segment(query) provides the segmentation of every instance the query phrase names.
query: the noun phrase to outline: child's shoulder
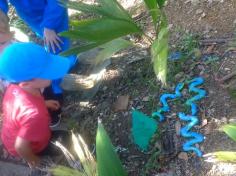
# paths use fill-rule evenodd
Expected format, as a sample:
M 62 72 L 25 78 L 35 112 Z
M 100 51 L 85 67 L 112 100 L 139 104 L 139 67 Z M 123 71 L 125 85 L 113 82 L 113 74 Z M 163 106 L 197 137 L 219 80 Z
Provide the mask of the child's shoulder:
M 7 112 L 9 108 L 9 104 L 11 107 L 11 111 L 13 112 L 15 111 L 18 115 L 23 116 L 25 115 L 23 114 L 27 114 L 28 118 L 29 116 L 31 117 L 41 115 L 41 113 L 45 114 L 47 111 L 46 104 L 45 106 L 44 98 L 42 97 L 35 96 L 31 94 L 26 91 L 22 90 L 22 88 L 17 85 L 11 84 L 8 86 L 3 98 L 3 110 L 5 110 Z M 21 115 L 19 114 L 17 113 L 21 113 Z
M 7 88 L 4 95 L 4 100 L 10 102 L 19 101 L 21 106 L 26 105 L 28 107 L 36 107 L 40 105 L 44 105 L 44 100 L 42 96 L 36 96 L 30 93 L 23 89 L 19 86 L 16 84 L 9 84 L 7 87 Z

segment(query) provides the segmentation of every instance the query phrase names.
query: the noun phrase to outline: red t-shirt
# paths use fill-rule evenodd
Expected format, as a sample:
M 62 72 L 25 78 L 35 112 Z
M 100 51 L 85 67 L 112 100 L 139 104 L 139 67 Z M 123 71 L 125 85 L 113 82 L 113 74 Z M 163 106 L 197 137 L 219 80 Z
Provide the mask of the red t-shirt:
M 34 153 L 38 153 L 46 147 L 49 142 L 51 136 L 51 132 L 49 127 L 50 121 L 50 117 L 47 109 L 45 105 L 44 98 L 41 96 L 36 96 L 29 93 L 22 89 L 17 85 L 11 85 L 8 86 L 3 99 L 3 122 L 1 136 L 2 141 L 5 147 L 9 153 L 13 155 L 18 156 L 14 146 L 16 137 L 20 137 L 26 140 L 30 141 L 32 149 Z

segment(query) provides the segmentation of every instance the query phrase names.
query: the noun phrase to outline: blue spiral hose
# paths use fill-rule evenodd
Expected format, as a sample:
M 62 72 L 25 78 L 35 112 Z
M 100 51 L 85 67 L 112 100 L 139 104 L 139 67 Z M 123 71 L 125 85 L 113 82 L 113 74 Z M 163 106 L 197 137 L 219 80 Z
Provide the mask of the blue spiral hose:
M 196 115 L 198 110 L 197 107 L 197 105 L 193 102 L 199 100 L 204 97 L 206 96 L 206 91 L 198 88 L 196 86 L 200 85 L 205 82 L 204 81 L 203 78 L 199 77 L 195 78 L 188 83 L 190 83 L 189 87 L 189 91 L 192 92 L 197 93 L 197 95 L 186 101 L 186 104 L 191 107 L 191 113 L 192 115 Z
M 189 85 L 189 91 L 192 92 L 197 93 L 196 95 L 186 101 L 186 105 L 191 107 L 191 115 L 186 115 L 182 112 L 178 113 L 179 118 L 184 121 L 189 121 L 189 123 L 180 130 L 180 134 L 184 137 L 189 138 L 193 138 L 183 144 L 183 150 L 186 151 L 191 151 L 195 152 L 200 158 L 202 156 L 202 152 L 196 147 L 194 145 L 203 141 L 204 139 L 203 135 L 200 134 L 195 132 L 190 131 L 192 127 L 196 125 L 199 121 L 196 115 L 198 110 L 195 101 L 199 100 L 204 97 L 206 96 L 206 91 L 198 88 L 196 86 L 200 85 L 204 82 L 203 78 L 199 77 L 187 82 Z M 161 122 L 161 121 L 165 120 L 163 113 L 166 112 L 170 111 L 170 108 L 167 101 L 169 99 L 174 99 L 179 98 L 182 96 L 181 91 L 184 87 L 184 83 L 180 83 L 176 86 L 174 94 L 165 94 L 161 95 L 160 100 L 161 104 L 162 102 L 162 107 L 155 112 L 152 113 L 152 118 L 155 118 Z M 150 139 L 148 137 L 147 144 Z
M 191 132 L 190 129 L 195 125 L 198 123 L 198 118 L 196 116 L 186 115 L 183 113 L 179 113 L 178 115 L 181 120 L 186 121 L 191 121 L 187 125 L 182 128 L 181 127 L 180 133 L 183 137 L 190 138 L 194 138 L 188 141 L 183 144 L 183 150 L 186 151 L 192 151 L 196 153 L 197 155 L 197 156 L 201 157 L 202 156 L 202 152 L 197 148 L 194 145 L 194 144 L 202 142 L 204 139 L 203 135 L 200 134 L 195 132 Z
M 180 83 L 176 86 L 175 90 L 175 94 L 163 94 L 160 99 L 160 100 L 162 104 L 162 108 L 161 108 L 157 111 L 152 113 L 152 117 L 155 118 L 157 118 L 158 116 L 159 120 L 159 121 L 163 121 L 165 119 L 162 113 L 164 112 L 168 112 L 170 109 L 170 108 L 167 102 L 167 99 L 173 99 L 181 97 L 181 92 L 180 92 L 183 87 L 184 87 L 184 83 Z
M 183 144 L 183 147 L 184 151 L 193 151 L 200 157 L 202 156 L 202 152 L 198 148 L 194 146 L 194 144 L 202 142 L 204 139 L 203 135 L 200 134 L 195 132 L 191 132 L 190 130 L 194 125 L 198 124 L 198 119 L 196 115 L 198 110 L 197 107 L 197 106 L 194 102 L 206 96 L 206 91 L 198 88 L 196 87 L 204 82 L 203 78 L 199 77 L 190 81 L 189 90 L 191 92 L 197 93 L 197 95 L 186 101 L 186 104 L 191 107 L 191 115 L 186 115 L 183 113 L 179 113 L 178 115 L 180 119 L 186 121 L 191 121 L 187 125 L 182 128 L 180 132 L 183 137 L 188 137 L 188 138 L 192 137 L 193 139 L 190 140 Z

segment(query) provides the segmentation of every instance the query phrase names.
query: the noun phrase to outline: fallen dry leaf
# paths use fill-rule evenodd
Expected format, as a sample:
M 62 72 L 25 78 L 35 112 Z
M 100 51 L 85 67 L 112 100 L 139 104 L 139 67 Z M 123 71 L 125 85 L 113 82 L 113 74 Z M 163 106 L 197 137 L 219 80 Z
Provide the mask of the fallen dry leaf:
M 118 96 L 117 101 L 116 99 L 116 103 L 115 101 L 113 108 L 114 106 L 114 110 L 115 112 L 127 110 L 128 105 L 129 101 L 129 96 L 127 95 L 123 95 L 125 96 Z

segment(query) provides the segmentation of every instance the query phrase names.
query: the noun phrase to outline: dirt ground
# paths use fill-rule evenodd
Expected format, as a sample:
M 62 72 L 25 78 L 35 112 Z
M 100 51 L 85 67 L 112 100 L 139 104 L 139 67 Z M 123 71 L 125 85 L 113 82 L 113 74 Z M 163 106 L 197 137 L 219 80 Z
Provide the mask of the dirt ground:
M 108 81 L 104 81 L 103 85 L 97 94 L 85 107 L 79 106 L 82 103 L 77 101 L 80 95 L 72 94 L 67 96 L 68 105 L 69 109 L 66 110 L 66 115 L 71 114 L 70 117 L 78 118 L 79 131 L 83 134 L 88 143 L 93 143 L 96 130 L 97 118 L 101 119 L 114 144 L 119 150 L 119 154 L 128 171 L 130 176 L 145 175 L 170 175 L 187 176 L 192 175 L 196 176 L 207 175 L 211 176 L 220 175 L 236 175 L 236 168 L 234 164 L 211 163 L 205 162 L 203 158 L 199 158 L 192 154 L 183 152 L 181 146 L 185 140 L 177 134 L 176 126 L 179 121 L 176 115 L 178 111 L 178 105 L 172 104 L 173 111 L 167 114 L 167 121 L 160 125 L 160 138 L 152 140 L 150 151 L 145 153 L 139 151 L 132 141 L 131 132 L 131 108 L 133 107 L 149 114 L 160 107 L 159 101 L 160 95 L 164 93 L 173 92 L 176 83 L 183 80 L 185 76 L 179 77 L 178 72 L 174 77 L 174 82 L 168 88 L 164 89 L 160 88 L 160 84 L 156 81 L 147 55 L 143 51 L 144 55 L 135 55 L 136 62 L 126 65 L 124 63 L 135 58 L 134 56 L 124 57 L 121 65 L 114 63 L 109 69 L 107 73 L 107 78 L 120 75 Z M 184 67 L 184 74 L 189 75 L 190 79 L 201 75 L 205 80 L 203 87 L 207 92 L 207 97 L 202 100 L 198 103 L 200 110 L 199 115 L 200 125 L 193 129 L 201 133 L 205 136 L 205 141 L 198 146 L 205 154 L 221 150 L 235 150 L 236 143 L 231 141 L 227 136 L 218 130 L 221 125 L 230 122 L 235 122 L 236 118 L 236 105 L 235 101 L 228 92 L 228 89 L 222 88 L 219 83 L 215 80 L 215 73 L 222 76 L 234 69 L 235 57 L 234 53 L 229 53 L 230 56 L 222 56 L 224 49 L 222 49 L 223 45 L 214 45 L 214 50 L 211 54 L 215 56 L 219 56 L 219 60 L 208 63 L 200 58 L 196 60 L 189 59 Z M 129 105 L 126 111 L 115 112 L 114 104 L 120 95 L 129 96 Z M 201 49 L 202 52 L 206 51 L 210 46 L 206 46 Z M 120 70 L 119 75 L 113 70 Z M 182 126 L 185 123 L 180 122 Z
M 133 50 L 126 53 L 119 61 L 115 60 L 108 70 L 106 76 L 109 78 L 104 82 L 96 96 L 84 107 L 78 106 L 79 104 L 76 95 L 68 95 L 69 111 L 73 112 L 71 116 L 78 118 L 78 123 L 80 127 L 79 131 L 85 136 L 89 143 L 93 143 L 96 130 L 97 119 L 101 118 L 115 146 L 119 148 L 118 152 L 130 176 L 144 175 L 153 176 L 161 175 L 196 176 L 206 175 L 211 176 L 236 175 L 236 165 L 225 163 L 212 163 L 206 162 L 203 158 L 199 158 L 192 154 L 183 152 L 181 146 L 184 141 L 178 134 L 175 128 L 178 121 L 176 114 L 178 107 L 173 107 L 174 111 L 167 115 L 168 121 L 160 125 L 160 138 L 153 140 L 149 152 L 144 153 L 138 150 L 132 141 L 131 132 L 131 108 L 133 107 L 149 114 L 158 107 L 160 107 L 159 100 L 161 94 L 165 92 L 172 92 L 176 84 L 186 78 L 190 79 L 201 75 L 205 80 L 203 87 L 207 92 L 207 97 L 199 102 L 200 109 L 199 116 L 201 124 L 194 129 L 205 136 L 205 141 L 199 145 L 204 154 L 222 150 L 234 150 L 236 146 L 227 136 L 218 130 L 219 127 L 228 122 L 234 122 L 236 118 L 236 105 L 235 101 L 229 93 L 228 89 L 222 88 L 219 83 L 215 80 L 215 76 L 221 77 L 234 70 L 235 66 L 235 54 L 232 50 L 228 51 L 231 44 L 229 42 L 233 35 L 236 16 L 235 12 L 236 8 L 235 1 L 189 1 L 181 1 L 169 1 L 165 9 L 168 16 L 171 32 L 171 45 L 175 46 L 183 35 L 179 34 L 183 31 L 200 34 L 201 38 L 203 39 L 199 48 L 202 56 L 194 60 L 189 58 L 184 65 L 182 71 L 175 73 L 174 78 L 167 89 L 161 88 L 160 84 L 153 79 L 155 77 L 152 71 L 149 58 L 149 52 L 144 49 Z M 122 95 L 129 96 L 129 105 L 126 111 L 119 112 L 115 112 L 113 106 L 118 97 Z M 216 39 L 215 41 L 205 42 L 208 39 Z M 216 61 L 208 61 L 213 58 L 217 58 Z M 164 143 L 168 144 L 163 148 Z M 233 84 L 230 88 L 235 88 Z M 73 108 L 72 104 L 76 104 Z
M 82 135 L 91 148 L 93 148 L 98 118 L 101 119 L 113 142 L 124 165 L 130 176 L 231 176 L 236 175 L 236 165 L 227 163 L 212 163 L 206 162 L 204 158 L 199 158 L 193 154 L 183 152 L 181 145 L 184 143 L 185 139 L 179 136 L 176 126 L 185 124 L 178 120 L 177 114 L 181 106 L 181 102 L 171 102 L 171 112 L 167 114 L 167 121 L 159 125 L 159 134 L 153 138 L 148 152 L 141 152 L 133 142 L 131 135 L 131 111 L 133 107 L 149 115 L 158 108 L 160 108 L 159 97 L 164 93 L 173 92 L 177 83 L 185 80 L 189 80 L 195 77 L 201 76 L 206 80 L 202 87 L 207 91 L 207 96 L 198 102 L 200 125 L 196 126 L 193 130 L 202 133 L 205 137 L 205 141 L 197 146 L 204 152 L 204 154 L 222 150 L 235 150 L 236 143 L 231 140 L 224 134 L 217 129 L 228 122 L 236 122 L 236 101 L 230 92 L 236 84 L 232 84 L 229 88 L 223 88 L 215 79 L 216 75 L 221 78 L 235 69 L 236 59 L 236 54 L 232 45 L 231 40 L 234 35 L 234 27 L 236 24 L 236 2 L 232 0 L 169 0 L 165 8 L 169 21 L 171 32 L 171 38 L 170 45 L 173 53 L 178 45 L 187 43 L 179 42 L 183 36 L 182 34 L 190 32 L 195 34 L 199 34 L 201 39 L 198 48 L 200 52 L 200 56 L 194 59 L 190 57 L 183 62 L 174 63 L 170 61 L 169 64 L 170 69 L 168 87 L 166 88 L 161 87 L 161 83 L 156 81 L 152 66 L 150 62 L 150 56 L 149 51 L 145 48 L 133 48 L 118 54 L 116 59 L 112 59 L 112 64 L 108 67 L 105 78 L 96 95 L 91 99 L 81 98 L 81 92 L 65 92 L 65 104 L 63 110 L 63 116 L 70 120 L 66 120 L 69 128 L 76 128 Z M 114 105 L 119 96 L 127 96 L 129 99 L 127 109 L 122 111 L 115 111 Z M 122 0 L 123 4 L 131 9 L 135 3 L 141 2 L 136 0 Z M 181 70 L 176 69 L 175 65 L 181 65 Z M 187 95 L 187 88 L 182 91 Z
M 233 0 L 180 0 L 176 1 L 174 0 L 170 0 L 166 8 L 166 11 L 168 15 L 170 24 L 173 25 L 173 29 L 180 27 L 180 29 L 188 30 L 188 31 L 200 33 L 205 35 L 205 37 L 210 37 L 214 36 L 218 38 L 219 37 L 230 35 L 234 32 L 235 28 L 236 20 L 235 22 L 236 16 L 235 12 L 236 6 L 236 2 Z

